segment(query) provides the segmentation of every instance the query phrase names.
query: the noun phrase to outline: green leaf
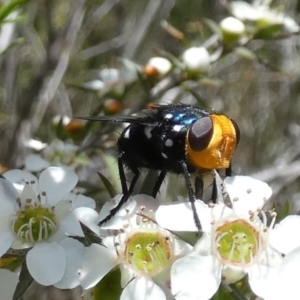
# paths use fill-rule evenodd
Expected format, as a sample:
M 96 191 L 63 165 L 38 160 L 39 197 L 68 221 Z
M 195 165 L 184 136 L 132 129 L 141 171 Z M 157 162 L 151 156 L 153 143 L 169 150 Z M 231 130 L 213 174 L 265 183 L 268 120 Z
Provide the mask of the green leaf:
M 257 60 L 257 58 L 256 54 L 249 49 L 245 47 L 238 47 L 234 49 L 234 52 L 241 56 L 242 57 L 249 60 L 253 61 Z
M 2 4 L 0 7 L 0 23 L 2 23 L 6 18 L 8 16 L 14 11 L 21 8 L 21 7 L 25 5 L 31 1 L 33 0 L 17 0 L 15 1 L 10 1 L 6 4 Z
M 102 173 L 98 172 L 97 172 L 105 187 L 111 198 L 115 197 L 116 196 L 116 192 L 112 184 L 111 183 Z
M 122 291 L 121 284 L 121 273 L 119 268 L 118 268 L 114 270 L 113 270 L 106 275 L 95 287 L 94 290 L 93 299 L 96 300 L 101 300 L 105 299 L 114 300 L 119 300 Z

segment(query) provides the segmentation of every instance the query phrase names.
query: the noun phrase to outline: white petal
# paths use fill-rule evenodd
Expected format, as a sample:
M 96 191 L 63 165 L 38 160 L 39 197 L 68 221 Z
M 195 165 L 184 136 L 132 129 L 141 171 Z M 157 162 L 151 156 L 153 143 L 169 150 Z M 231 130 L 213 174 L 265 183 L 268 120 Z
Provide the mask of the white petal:
M 158 209 L 155 214 L 155 218 L 158 223 L 161 227 L 169 229 L 175 231 L 198 231 L 193 217 L 193 213 L 189 201 L 184 203 L 174 203 L 167 205 L 161 205 Z M 210 208 L 200 200 L 196 200 L 195 204 L 198 216 L 200 220 L 203 232 L 211 232 L 211 208 Z
M 21 207 L 23 210 L 26 203 L 27 205 L 27 200 L 30 199 L 31 199 L 32 203 L 36 203 L 37 204 L 39 203 L 36 192 L 34 190 L 32 186 L 33 185 L 27 184 L 26 183 L 23 189 L 23 190 L 20 195 L 21 203 Z
M 59 222 L 61 222 L 64 218 L 68 217 L 67 216 L 71 210 L 72 205 L 70 201 L 62 200 L 54 207 L 54 212 L 56 217 L 58 221 Z
M 270 297 L 265 300 L 297 299 L 299 298 L 299 289 L 300 267 L 300 247 L 290 252 L 283 260 L 283 262 L 279 271 L 278 281 L 274 283 L 273 288 L 274 294 L 272 298 Z
M 200 255 L 207 256 L 211 254 L 211 246 L 212 244 L 211 235 L 207 233 L 203 233 L 202 237 L 201 237 L 195 245 L 194 247 L 194 251 L 198 254 Z
M 55 284 L 55 287 L 62 289 L 70 289 L 74 288 L 80 284 L 78 271 L 81 267 L 85 253 L 85 248 L 83 244 L 76 240 L 68 238 L 59 243 L 65 250 L 67 262 L 66 263 L 66 269 L 63 278 L 59 282 Z
M 144 277 L 136 277 L 135 279 L 130 282 L 129 283 L 124 289 L 121 295 L 120 299 L 123 300 L 165 300 L 166 298 L 165 294 L 162 289 L 153 282 L 150 278 Z
M 276 225 L 274 229 L 270 231 L 269 238 L 270 244 L 276 249 L 282 253 L 285 254 L 300 246 L 300 237 L 299 233 L 300 223 L 300 216 L 296 215 L 288 216 L 284 219 L 277 225 Z
M 80 282 L 83 288 L 87 289 L 96 285 L 113 267 L 117 265 L 117 258 L 115 252 L 103 246 L 96 244 L 92 244 L 86 251 L 86 252 L 83 264 L 80 278 Z
M 120 264 L 119 269 L 120 267 L 121 277 L 121 287 L 124 288 L 129 282 L 135 278 L 137 274 L 136 273 L 129 265 L 125 264 Z
M 45 169 L 50 166 L 50 164 L 47 160 L 43 159 L 40 155 L 36 154 L 31 154 L 27 156 L 25 160 L 25 168 L 30 171 L 37 172 L 38 172 Z
M 1 209 L 0 211 L 0 215 L 9 215 L 13 213 L 14 212 L 15 204 L 15 200 L 17 199 L 18 195 L 18 194 L 13 185 L 7 180 L 0 178 L 0 205 Z
M 78 181 L 78 177 L 73 171 L 68 168 L 64 167 L 49 167 L 41 173 L 39 180 L 39 186 L 40 192 L 46 192 L 47 202 L 50 205 L 54 205 L 57 203 L 75 187 Z
M 144 206 L 146 210 L 147 211 L 151 210 L 155 212 L 160 205 L 160 201 L 159 200 L 148 195 L 143 194 L 139 194 L 134 196 L 133 197 L 134 201 L 136 201 L 138 207 Z
M 207 300 L 211 298 L 215 293 L 220 285 L 221 279 L 221 268 L 217 261 L 211 256 L 203 256 L 191 254 L 183 258 L 176 261 L 173 265 L 171 273 L 171 284 L 172 292 L 176 299 L 177 300 L 188 300 L 192 299 L 203 300 Z
M 54 284 L 61 280 L 65 271 L 66 265 L 66 255 L 63 247 L 54 242 L 52 243 L 46 243 L 42 242 L 34 245 L 34 246 L 28 253 L 26 259 L 27 266 L 30 273 L 33 278 L 39 283 L 46 286 Z
M 5 225 L 7 225 L 9 221 L 9 217 L 1 217 L 2 219 L 0 222 L 0 257 L 10 248 L 16 238 L 15 236 L 10 229 Z
M 57 242 L 57 243 L 67 238 L 68 236 L 62 229 L 60 226 L 57 231 L 51 236 L 49 237 L 47 241 L 50 243 L 51 242 Z
M 128 223 L 128 219 L 133 217 L 135 215 L 137 202 L 130 198 L 126 203 L 116 214 L 116 215 L 107 222 L 100 227 L 103 229 L 119 229 L 124 226 L 124 222 Z M 99 214 L 98 222 L 99 220 L 99 222 L 109 215 L 111 209 L 115 207 L 119 202 L 121 199 L 122 195 L 118 195 L 115 197 L 110 201 L 104 204 Z
M 223 283 L 229 284 L 234 283 L 238 281 L 243 278 L 246 274 L 246 273 L 243 268 L 232 265 L 225 265 L 223 268 L 222 275 Z
M 84 237 L 84 233 L 83 232 L 79 222 L 72 210 L 60 223 L 60 226 L 61 228 L 66 234 L 74 236 Z
M 90 229 L 95 233 L 98 235 L 99 235 L 100 231 L 100 229 L 98 225 L 98 213 L 94 210 L 90 208 L 86 207 L 81 207 L 74 210 L 74 213 L 76 217 L 79 221 Z
M 274 290 L 274 280 L 277 278 L 279 270 L 279 266 L 275 267 L 270 267 L 259 264 L 254 264 L 256 265 L 252 266 L 248 273 L 249 277 L 249 283 L 252 290 L 256 295 L 261 297 L 263 298 L 267 298 L 270 293 Z M 293 299 L 291 298 L 281 298 L 284 299 Z
M 69 193 L 64 199 L 70 200 L 72 203 L 73 210 L 74 209 L 80 207 L 88 207 L 94 209 L 96 208 L 95 200 L 89 197 L 79 194 Z
M 249 216 L 249 211 L 255 211 L 259 208 L 262 208 L 266 201 L 270 198 L 272 194 L 272 190 L 268 184 L 259 180 L 246 176 L 234 176 L 230 177 L 227 177 L 224 181 L 227 190 L 233 206 L 234 210 L 237 215 L 245 215 Z
M 20 193 L 21 193 L 25 184 L 25 182 L 29 182 L 33 188 L 33 189 L 37 194 L 38 190 L 38 181 L 36 177 L 30 173 L 20 170 L 16 169 L 15 170 L 11 170 L 3 174 L 3 176 L 11 182 L 12 182 L 16 190 Z
M 5 269 L 0 269 L 0 288 L 1 294 L 0 298 L 4 300 L 5 299 L 13 299 L 13 295 L 18 282 L 19 281 L 18 278 L 17 274 Z

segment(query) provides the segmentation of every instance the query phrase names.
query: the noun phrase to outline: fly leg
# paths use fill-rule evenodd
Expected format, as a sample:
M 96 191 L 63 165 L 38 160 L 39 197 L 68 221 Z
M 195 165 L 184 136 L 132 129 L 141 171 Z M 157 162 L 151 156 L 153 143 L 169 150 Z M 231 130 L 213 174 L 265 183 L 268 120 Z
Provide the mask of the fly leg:
M 126 178 L 124 168 L 123 161 L 121 157 L 118 160 L 118 166 L 119 170 L 120 178 L 123 194 L 123 195 L 120 201 L 117 206 L 110 210 L 110 214 L 102 220 L 100 221 L 98 225 L 101 225 L 105 223 L 111 219 L 121 208 L 128 200 L 131 195 L 132 194 L 137 181 L 140 175 L 140 174 L 139 170 L 135 167 L 130 167 L 129 165 L 130 170 L 134 173 L 134 176 L 130 185 L 129 190 L 128 189 L 126 182 Z
M 156 198 L 157 193 L 158 193 L 166 175 L 166 171 L 161 171 L 157 179 L 153 188 L 152 195 L 153 198 Z
M 197 213 L 195 205 L 196 198 L 194 192 L 191 182 L 191 178 L 187 165 L 185 161 L 181 161 L 181 164 L 185 180 L 185 183 L 188 191 L 189 199 L 192 208 L 195 224 L 199 231 L 201 231 L 201 225 L 198 214 Z

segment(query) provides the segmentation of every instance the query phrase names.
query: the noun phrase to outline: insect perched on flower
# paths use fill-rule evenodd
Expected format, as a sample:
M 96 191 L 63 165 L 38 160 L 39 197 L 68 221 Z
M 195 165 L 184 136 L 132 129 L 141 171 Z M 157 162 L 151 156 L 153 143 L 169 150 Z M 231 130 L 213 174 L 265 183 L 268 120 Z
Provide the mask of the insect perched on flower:
M 203 109 L 194 107 L 190 105 L 177 104 L 175 105 L 153 105 L 137 114 L 131 116 L 93 117 L 83 118 L 92 121 L 106 121 L 131 123 L 122 133 L 117 142 L 118 154 L 118 164 L 123 195 L 118 205 L 110 211 L 110 214 L 99 223 L 105 223 L 116 213 L 129 198 L 133 191 L 140 174 L 140 169 L 148 169 L 160 171 L 153 188 L 152 197 L 156 196 L 167 173 L 183 174 L 194 214 L 195 225 L 201 230 L 201 225 L 194 206 L 196 198 L 191 182 L 191 173 L 196 172 L 201 175 L 215 169 L 225 169 L 230 176 L 230 163 L 234 152 L 239 141 L 239 129 L 235 122 L 223 114 L 211 113 Z M 126 166 L 133 172 L 134 176 L 129 187 L 127 187 L 124 166 Z

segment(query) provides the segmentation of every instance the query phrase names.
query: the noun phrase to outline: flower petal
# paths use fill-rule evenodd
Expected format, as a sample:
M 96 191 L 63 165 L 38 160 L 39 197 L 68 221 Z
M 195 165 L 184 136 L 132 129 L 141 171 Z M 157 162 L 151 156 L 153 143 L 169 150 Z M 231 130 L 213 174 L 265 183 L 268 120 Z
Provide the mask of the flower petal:
M 279 269 L 279 266 L 275 267 L 272 267 L 259 264 L 256 264 L 252 266 L 248 272 L 249 278 L 249 282 L 251 289 L 256 295 L 265 299 L 270 293 L 274 288 L 274 281 L 277 277 Z M 285 299 L 293 299 L 288 297 Z M 286 298 L 282 298 L 280 299 L 284 299 Z
M 270 198 L 272 194 L 272 190 L 268 184 L 259 180 L 246 176 L 234 176 L 228 177 L 224 180 L 225 185 L 233 206 L 234 210 L 237 215 L 245 215 L 249 216 L 249 211 L 255 211 L 259 208 L 262 208 L 266 201 Z
M 0 211 L 0 215 L 9 215 L 13 213 L 16 204 L 15 200 L 17 199 L 18 195 L 18 194 L 13 185 L 7 180 L 0 178 L 0 205 L 1 209 Z
M 162 289 L 153 282 L 150 278 L 146 277 L 136 277 L 135 279 L 130 282 L 129 283 L 124 289 L 121 295 L 120 299 L 123 300 L 165 300 L 166 298 L 165 294 Z
M 171 286 L 172 292 L 176 299 L 177 300 L 191 300 L 189 299 L 205 300 L 209 299 L 214 295 L 218 288 L 220 284 L 221 280 L 221 267 L 212 256 L 202 256 L 194 254 L 190 254 L 183 258 L 178 260 L 173 264 L 171 274 Z
M 72 203 L 73 210 L 74 209 L 80 207 L 88 207 L 94 209 L 96 208 L 95 200 L 89 197 L 85 196 L 81 194 L 69 193 L 64 199 L 70 200 Z
M 86 251 L 86 252 L 83 264 L 80 278 L 80 282 L 83 288 L 87 289 L 96 285 L 111 269 L 117 265 L 117 258 L 115 252 L 103 246 L 96 244 L 92 244 Z
M 0 257 L 10 248 L 16 238 L 8 226 L 9 222 L 9 216 L 1 216 L 0 227 Z
M 47 204 L 51 205 L 55 205 L 57 203 L 75 187 L 78 181 L 78 177 L 70 168 L 64 167 L 49 167 L 41 173 L 39 180 L 39 188 L 40 192 L 46 192 Z
M 27 203 L 28 199 L 30 199 L 32 204 L 33 203 L 37 204 L 39 203 L 37 195 L 32 186 L 33 185 L 27 184 L 26 183 L 20 195 L 21 203 L 21 209 L 24 209 L 24 207 Z
M 43 159 L 40 155 L 36 154 L 31 154 L 27 156 L 25 160 L 25 168 L 30 171 L 37 172 L 38 172 L 45 169 L 50 166 L 50 164 L 47 160 Z
M 54 286 L 61 289 L 70 289 L 74 288 L 80 284 L 78 271 L 81 267 L 85 253 L 85 246 L 78 241 L 71 238 L 66 238 L 58 244 L 64 248 L 66 255 L 67 262 L 66 263 L 66 269 L 63 278 L 57 283 Z
M 26 259 L 27 266 L 30 273 L 33 278 L 39 283 L 46 286 L 54 284 L 61 280 L 65 271 L 66 265 L 66 255 L 63 247 L 54 242 L 50 243 L 41 242 L 34 245 L 34 246 L 28 253 Z
M 300 267 L 300 247 L 298 247 L 285 256 L 282 263 L 277 280 L 273 285 L 272 291 L 275 293 L 269 297 L 265 300 L 270 300 L 293 299 L 298 299 L 299 295 L 299 289 Z
M 140 194 L 133 196 L 134 201 L 136 201 L 138 207 L 143 206 L 144 206 L 147 211 L 151 210 L 156 211 L 159 206 L 160 206 L 160 202 L 159 200 L 148 195 L 143 194 Z
M 25 183 L 25 182 L 29 182 L 33 189 L 37 194 L 38 190 L 38 181 L 36 177 L 30 173 L 20 170 L 16 169 L 15 170 L 11 170 L 3 174 L 3 176 L 13 184 L 16 190 L 20 193 L 21 193 L 24 187 Z
M 1 299 L 13 299 L 13 295 L 17 285 L 18 281 L 19 281 L 18 278 L 17 274 L 5 269 L 0 269 L 0 283 Z
M 161 227 L 169 229 L 175 231 L 198 231 L 198 228 L 196 227 L 190 202 L 186 202 L 184 203 L 172 203 L 168 205 L 161 205 L 158 209 L 155 214 L 155 218 L 158 223 Z M 211 208 L 210 208 L 200 200 L 196 200 L 195 204 L 198 216 L 200 220 L 203 232 L 210 232 L 211 228 Z
M 271 245 L 276 249 L 282 253 L 285 254 L 300 246 L 300 237 L 299 233 L 300 223 L 300 216 L 296 215 L 288 216 L 284 219 L 277 225 L 276 225 L 274 229 L 270 231 L 269 236 L 269 240 Z
M 118 211 L 114 217 L 101 226 L 102 229 L 119 229 L 124 226 L 124 222 L 128 223 L 128 219 L 134 216 L 136 211 L 136 201 L 134 201 L 131 197 L 122 208 Z M 110 210 L 115 207 L 116 207 L 119 202 L 121 199 L 122 195 L 117 195 L 110 201 L 105 203 L 102 208 L 99 214 L 98 222 L 102 221 L 102 220 L 110 214 Z
M 66 234 L 74 236 L 84 237 L 84 233 L 83 232 L 79 222 L 72 210 L 60 223 L 60 226 L 61 228 Z
M 97 220 L 98 220 L 98 213 L 94 210 L 90 208 L 86 207 L 79 207 L 81 208 L 77 208 L 73 211 L 76 217 L 79 221 L 90 229 L 95 233 L 98 235 L 99 235 L 100 231 Z

